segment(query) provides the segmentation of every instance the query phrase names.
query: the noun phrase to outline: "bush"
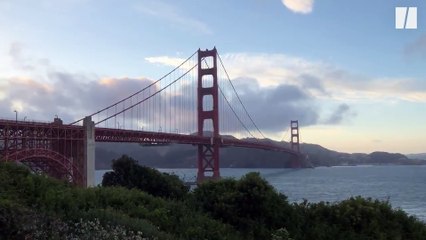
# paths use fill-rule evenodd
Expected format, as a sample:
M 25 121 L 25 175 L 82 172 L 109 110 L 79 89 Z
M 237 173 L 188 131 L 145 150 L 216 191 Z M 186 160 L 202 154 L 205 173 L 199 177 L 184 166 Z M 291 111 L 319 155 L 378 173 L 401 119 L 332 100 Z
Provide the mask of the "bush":
M 59 219 L 45 214 L 41 214 L 29 209 L 26 207 L 11 201 L 2 199 L 0 202 L 0 239 L 62 239 L 66 236 L 68 229 L 68 225 Z
M 42 240 L 47 239 L 103 239 L 145 239 L 145 232 L 129 230 L 127 225 L 121 225 L 101 224 L 98 218 L 91 220 L 84 220 L 81 218 L 75 221 L 71 221 L 65 222 L 58 218 L 30 210 L 24 206 L 4 200 L 0 202 L 0 239 L 38 239 Z
M 296 206 L 300 212 L 304 220 L 301 224 L 302 228 L 295 236 L 296 239 L 348 239 L 426 239 L 426 225 L 415 218 L 409 216 L 401 210 L 397 209 L 392 209 L 391 205 L 387 202 L 359 197 L 355 197 L 334 204 L 321 202 L 312 204 L 304 203 Z
M 308 240 L 315 239 L 319 240 L 334 239 L 350 240 L 363 239 L 426 239 L 426 225 L 415 218 L 409 216 L 401 210 L 392 208 L 389 203 L 360 197 L 353 198 L 332 204 L 323 202 L 311 204 L 306 201 L 299 204 L 289 204 L 285 196 L 275 191 L 273 187 L 269 184 L 256 173 L 249 173 L 238 180 L 226 179 L 215 182 L 207 182 L 202 184 L 194 190 L 192 204 L 207 212 L 214 218 L 230 224 L 244 234 L 247 239 L 293 239 Z
M 124 239 L 206 239 L 289 239 L 305 240 L 340 239 L 344 240 L 361 239 L 417 239 L 421 240 L 426 239 L 426 225 L 415 218 L 398 209 L 393 209 L 388 202 L 356 197 L 336 203 L 309 203 L 289 204 L 285 196 L 279 193 L 256 173 L 249 173 L 239 180 L 229 179 L 203 183 L 182 201 L 171 198 L 160 198 L 141 191 L 136 188 L 129 189 L 122 187 L 99 187 L 86 189 L 73 186 L 67 183 L 30 173 L 26 168 L 12 164 L 0 163 L 0 239 L 107 239 L 111 238 Z M 129 164 L 127 170 L 135 168 Z
M 0 184 L 0 202 L 6 202 L 3 208 L 0 208 L 0 239 L 21 234 L 22 238 L 29 237 L 36 240 L 37 226 L 48 225 L 56 220 L 68 227 L 63 231 L 59 231 L 60 227 L 53 227 L 43 232 L 44 236 L 60 236 L 41 238 L 42 239 L 66 239 L 70 236 L 82 236 L 77 239 L 108 239 L 106 232 L 114 233 L 120 239 L 134 239 L 140 235 L 149 239 L 241 239 L 238 234 L 232 227 L 210 218 L 204 214 L 186 205 L 181 201 L 174 201 L 153 196 L 135 189 L 128 190 L 122 187 L 100 187 L 85 189 L 42 176 L 32 174 L 24 168 L 14 165 L 0 164 L 0 179 L 5 181 Z M 38 212 L 28 211 L 28 209 L 37 209 Z M 22 220 L 15 216 L 23 216 Z M 9 203 L 14 203 L 13 209 Z M 74 227 L 77 223 L 78 227 Z M 83 230 L 79 230 L 82 226 Z
M 198 188 L 194 190 L 194 204 L 198 205 L 202 210 L 207 212 L 214 218 L 230 224 L 235 227 L 246 235 L 258 239 L 268 239 L 273 231 L 286 225 L 286 219 L 290 214 L 292 210 L 285 196 L 279 193 L 265 180 L 257 173 L 249 173 L 241 178 L 240 180 L 226 179 L 215 182 L 208 182 L 201 184 Z
M 114 160 L 112 165 L 113 171 L 105 173 L 103 177 L 102 186 L 122 186 L 130 189 L 135 188 L 146 192 L 155 196 L 173 199 L 183 199 L 188 193 L 189 189 L 177 176 L 163 173 L 151 168 L 138 165 L 136 161 L 124 154 L 121 158 Z

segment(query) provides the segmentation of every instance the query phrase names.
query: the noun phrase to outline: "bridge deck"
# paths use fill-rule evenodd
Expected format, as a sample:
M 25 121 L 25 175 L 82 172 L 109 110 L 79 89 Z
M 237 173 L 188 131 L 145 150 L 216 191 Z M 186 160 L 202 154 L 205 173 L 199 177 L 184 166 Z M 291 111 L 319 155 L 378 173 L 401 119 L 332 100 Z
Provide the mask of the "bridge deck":
M 299 155 L 299 153 L 283 146 L 261 142 L 254 140 L 243 140 L 228 138 L 222 138 L 214 140 L 210 137 L 206 136 L 189 135 L 183 134 L 143 131 L 107 128 L 95 128 L 95 142 L 117 142 L 161 144 L 190 144 L 194 145 L 203 144 L 208 145 L 214 142 L 219 144 L 224 147 L 235 147 L 252 148 L 283 152 L 295 155 Z M 57 140 L 60 139 L 68 140 L 73 139 L 83 139 L 84 135 L 83 127 L 74 125 L 62 125 L 54 123 L 32 122 L 24 121 L 0 120 L 0 140 L 11 139 L 38 139 L 42 138 L 46 140 L 53 139 Z M 7 129 L 9 133 L 5 133 Z

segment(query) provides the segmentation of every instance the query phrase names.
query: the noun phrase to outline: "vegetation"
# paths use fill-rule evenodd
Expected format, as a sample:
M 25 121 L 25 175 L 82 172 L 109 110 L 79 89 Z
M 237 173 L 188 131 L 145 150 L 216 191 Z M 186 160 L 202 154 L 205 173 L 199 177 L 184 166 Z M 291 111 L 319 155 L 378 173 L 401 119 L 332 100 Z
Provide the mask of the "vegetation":
M 426 225 L 415 218 L 398 209 L 392 209 L 389 203 L 357 197 L 337 203 L 289 203 L 284 195 L 279 193 L 257 173 L 249 173 L 239 180 L 231 179 L 203 183 L 191 192 L 174 176 L 162 174 L 155 170 L 139 166 L 130 157 L 125 156 L 114 161 L 114 171 L 104 176 L 103 187 L 84 189 L 40 175 L 33 174 L 24 167 L 5 163 L 0 164 L 0 239 L 271 239 L 275 240 L 350 239 L 426 239 Z
M 199 206 L 203 211 L 207 212 L 214 218 L 230 224 L 242 233 L 248 239 L 269 239 L 272 235 L 274 239 L 308 239 L 340 239 L 344 240 L 357 239 L 426 239 L 426 225 L 413 217 L 409 217 L 404 211 L 392 209 L 390 203 L 359 197 L 352 198 L 338 203 L 326 203 L 322 202 L 312 204 L 307 202 L 290 204 L 284 195 L 279 193 L 268 183 L 256 173 L 249 173 L 239 180 L 227 179 L 217 182 L 210 182 L 200 185 L 194 192 L 194 205 Z
M 290 220 L 289 215 L 291 215 L 292 207 L 287 201 L 285 196 L 276 192 L 271 185 L 261 178 L 258 173 L 249 173 L 241 178 L 241 180 L 227 179 L 217 182 L 208 182 L 202 185 L 195 190 L 193 195 L 194 199 L 193 203 L 203 211 L 207 212 L 214 218 L 232 225 L 247 237 L 257 239 L 268 239 L 271 235 L 271 231 L 279 229 L 284 226 L 289 226 L 288 220 Z
M 136 161 L 130 158 L 126 154 L 117 160 L 114 160 L 112 165 L 113 171 L 105 173 L 102 182 L 102 186 L 106 187 L 111 186 L 122 186 L 130 189 L 135 188 L 148 193 L 154 196 L 176 199 L 181 199 L 188 193 L 189 187 L 185 186 L 181 180 L 177 176 L 163 173 L 151 168 L 138 165 Z
M 135 189 L 128 189 L 121 187 L 100 187 L 85 189 L 77 187 L 43 176 L 32 174 L 25 167 L 2 163 L 0 167 L 0 239 L 77 239 L 102 239 L 138 239 L 138 236 L 142 236 L 146 239 L 240 239 L 238 232 L 230 226 L 210 218 L 203 213 L 190 208 L 182 202 L 163 199 Z

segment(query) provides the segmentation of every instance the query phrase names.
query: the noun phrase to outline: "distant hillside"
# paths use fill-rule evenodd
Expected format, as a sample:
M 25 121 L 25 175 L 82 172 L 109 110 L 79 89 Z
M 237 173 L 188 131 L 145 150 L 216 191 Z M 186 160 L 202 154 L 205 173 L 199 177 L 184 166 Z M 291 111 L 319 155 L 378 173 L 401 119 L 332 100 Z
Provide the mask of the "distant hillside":
M 406 154 L 407 157 L 411 159 L 424 160 L 426 160 L 426 153 L 419 153 L 417 154 Z
M 103 143 L 97 143 L 96 148 L 96 169 L 110 169 L 111 164 L 111 160 L 119 157 L 124 153 L 137 160 L 142 164 L 147 166 L 159 168 L 189 168 L 196 167 L 197 162 L 196 158 L 197 148 L 191 145 L 182 145 L 174 144 L 163 146 L 143 146 L 139 144 Z M 410 159 L 404 155 L 398 153 L 374 152 L 370 154 L 360 153 L 351 154 L 334 151 L 315 144 L 301 144 L 301 151 L 308 155 L 308 161 L 302 163 L 304 167 L 328 166 L 350 165 L 371 164 L 377 165 L 380 164 L 396 164 L 401 165 L 426 164 L 426 161 Z M 236 148 L 221 148 L 220 153 L 220 166 L 227 168 L 231 167 L 240 168 L 284 168 L 290 166 L 291 156 L 283 153 L 256 149 Z M 265 143 L 288 146 L 290 145 L 286 142 L 279 142 L 268 139 L 264 139 Z M 246 139 L 248 141 L 255 139 Z M 233 136 L 226 136 L 230 138 Z
M 309 161 L 315 166 L 328 166 L 351 165 L 355 165 L 370 164 L 375 165 L 386 164 L 405 165 L 409 165 L 426 164 L 426 162 L 421 161 L 417 160 L 411 159 L 404 155 L 399 153 L 375 152 L 369 154 L 361 153 L 351 153 L 353 154 L 339 152 L 327 149 L 319 145 L 313 144 L 301 144 L 301 151 L 309 156 Z
M 197 162 L 196 158 L 197 154 L 197 147 L 190 145 L 179 145 L 175 144 L 167 146 L 152 147 L 150 146 L 142 146 L 138 144 L 97 144 L 96 151 L 96 169 L 109 169 L 111 165 L 111 160 L 117 158 L 122 154 L 126 154 L 137 160 L 144 165 L 159 168 L 187 168 L 196 167 Z M 289 166 L 290 162 L 290 156 L 281 153 L 255 149 L 235 148 L 221 148 L 220 153 L 221 167 L 254 168 L 284 168 Z

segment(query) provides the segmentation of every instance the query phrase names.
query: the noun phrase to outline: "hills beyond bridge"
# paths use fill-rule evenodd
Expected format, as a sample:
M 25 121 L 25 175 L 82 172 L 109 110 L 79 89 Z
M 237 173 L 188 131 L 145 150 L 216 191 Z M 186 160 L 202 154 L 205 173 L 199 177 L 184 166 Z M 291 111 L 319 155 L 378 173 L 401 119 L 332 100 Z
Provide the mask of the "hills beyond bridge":
M 161 168 L 189 168 L 196 167 L 196 152 L 197 150 L 195 146 L 173 144 L 165 146 L 142 146 L 138 144 L 97 143 L 96 148 L 96 169 L 111 169 L 111 160 L 119 157 L 124 153 L 139 161 L 140 164 L 152 167 Z M 374 152 L 369 154 L 361 153 L 343 153 L 327 149 L 319 145 L 311 144 L 301 144 L 301 151 L 309 156 L 309 163 L 305 163 L 305 167 L 332 166 L 341 166 L 366 164 L 377 165 L 385 164 L 408 165 L 421 165 L 426 164 L 426 158 L 420 158 L 424 155 L 407 156 L 398 153 Z M 273 152 L 255 149 L 235 148 L 222 148 L 220 152 L 221 156 L 220 167 L 225 168 L 280 168 L 289 167 L 289 156 L 279 152 Z M 284 142 L 278 142 L 271 140 L 262 140 L 278 144 L 289 144 Z

